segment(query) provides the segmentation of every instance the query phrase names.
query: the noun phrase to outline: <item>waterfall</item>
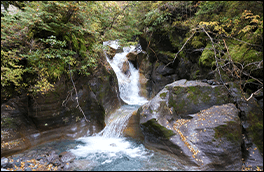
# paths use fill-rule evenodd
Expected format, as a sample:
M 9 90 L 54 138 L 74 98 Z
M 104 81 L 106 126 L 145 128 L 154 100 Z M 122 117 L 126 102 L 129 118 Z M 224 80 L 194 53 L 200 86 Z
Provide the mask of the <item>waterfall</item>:
M 107 57 L 106 52 L 105 54 L 108 62 L 111 66 L 115 72 L 117 77 L 120 92 L 120 96 L 124 102 L 125 102 L 129 105 L 141 105 L 147 102 L 147 99 L 139 95 L 139 71 L 134 67 L 132 63 L 128 61 L 126 55 L 130 52 L 135 51 L 135 45 L 130 47 L 124 47 L 122 52 L 115 55 L 112 60 Z M 128 120 L 132 114 L 133 111 L 138 109 L 132 106 L 123 106 L 114 113 L 109 117 L 108 121 L 106 121 L 106 127 L 98 134 L 106 137 L 120 137 L 127 124 Z M 116 49 L 119 47 L 118 42 L 116 41 L 108 41 L 103 44 L 108 45 Z M 128 75 L 122 72 L 122 68 L 124 61 L 129 63 Z
M 148 100 L 143 97 L 139 96 L 139 72 L 129 61 L 129 75 L 124 74 L 121 69 L 124 61 L 127 61 L 126 55 L 131 51 L 135 51 L 135 46 L 123 48 L 124 52 L 118 53 L 111 59 L 107 57 L 107 60 L 112 67 L 116 74 L 118 81 L 120 92 L 120 96 L 127 104 L 122 106 L 113 113 L 105 120 L 106 126 L 102 131 L 92 136 L 82 137 L 76 140 L 79 144 L 73 149 L 68 150 L 77 156 L 77 160 L 74 162 L 80 161 L 81 167 L 76 167 L 76 170 L 101 171 L 151 171 L 170 170 L 174 171 L 179 169 L 174 159 L 169 157 L 168 155 L 156 152 L 146 149 L 142 143 L 132 139 L 133 138 L 122 137 L 123 130 L 125 129 L 129 119 L 134 111 L 136 110 L 142 105 L 148 101 Z M 104 42 L 104 45 L 109 45 L 117 50 L 118 46 L 117 41 Z
M 127 58 L 126 55 L 130 52 L 136 51 L 135 50 L 135 46 L 131 46 L 129 47 L 124 47 L 122 53 L 116 53 L 116 54 L 111 61 L 106 54 L 106 57 L 108 62 L 111 66 L 115 72 L 118 80 L 119 89 L 120 93 L 120 97 L 121 97 L 123 101 L 130 105 L 142 105 L 148 101 L 146 98 L 140 96 L 139 93 L 139 72 Z M 119 48 L 118 41 L 108 41 L 103 43 L 105 44 L 103 45 L 108 45 L 115 49 Z M 128 62 L 129 64 L 129 72 L 128 70 L 129 75 L 123 73 L 122 71 L 122 67 L 124 62 Z
M 144 146 L 142 144 L 134 146 L 131 141 L 127 141 L 125 137 L 122 137 L 123 130 L 124 130 L 133 112 L 139 108 L 139 106 L 149 101 L 143 97 L 139 96 L 139 73 L 137 69 L 129 61 L 129 71 L 130 75 L 124 74 L 121 69 L 124 61 L 127 61 L 126 55 L 131 51 L 135 51 L 135 46 L 129 47 L 123 47 L 124 52 L 120 53 L 116 53 L 112 60 L 106 56 L 107 60 L 115 72 L 117 77 L 120 91 L 120 96 L 127 105 L 124 105 L 109 116 L 106 121 L 106 125 L 104 129 L 100 132 L 92 136 L 86 137 L 82 137 L 76 140 L 86 144 L 84 145 L 78 145 L 76 149 L 69 150 L 72 152 L 79 158 L 85 157 L 88 159 L 99 159 L 105 161 L 101 164 L 109 163 L 117 158 L 128 156 L 132 158 L 139 157 L 144 158 L 144 154 L 146 153 Z M 118 43 L 115 41 L 104 42 L 104 45 L 108 44 L 114 48 L 118 48 Z

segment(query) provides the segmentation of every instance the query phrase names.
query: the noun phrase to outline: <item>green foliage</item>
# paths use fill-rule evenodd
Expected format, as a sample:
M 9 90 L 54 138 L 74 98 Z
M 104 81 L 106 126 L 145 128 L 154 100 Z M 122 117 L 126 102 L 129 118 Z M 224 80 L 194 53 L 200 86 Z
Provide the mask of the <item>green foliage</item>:
M 16 51 L 10 51 L 6 52 L 3 50 L 1 50 L 1 86 L 3 87 L 10 86 L 11 83 L 18 87 L 22 85 L 21 81 L 22 81 L 22 75 L 25 71 L 26 70 L 21 67 L 23 66 L 18 64 L 19 58 L 19 57 L 16 56 Z M 23 85 L 24 87 L 25 85 L 25 84 Z
M 245 3 L 241 1 L 148 1 L 68 1 L 4 1 L 0 3 L 6 8 L 11 4 L 17 6 L 21 11 L 15 14 L 11 14 L 5 11 L 1 13 L 1 54 L 4 58 L 1 64 L 1 81 L 2 89 L 6 89 L 14 85 L 18 90 L 21 88 L 44 93 L 40 87 L 47 86 L 46 90 L 52 90 L 52 84 L 64 74 L 69 74 L 69 64 L 73 72 L 83 75 L 90 75 L 97 67 L 99 59 L 99 53 L 103 50 L 102 41 L 113 40 L 118 39 L 120 44 L 124 46 L 128 45 L 135 44 L 139 41 L 135 36 L 142 35 L 149 43 L 155 43 L 152 38 L 153 34 L 163 34 L 169 37 L 173 47 L 179 50 L 192 33 L 197 26 L 203 26 L 215 40 L 218 58 L 227 58 L 226 49 L 224 46 L 222 39 L 226 39 L 231 58 L 236 62 L 245 64 L 260 60 L 262 55 L 263 25 L 263 15 L 262 2 L 258 1 L 248 1 Z M 205 48 L 200 58 L 199 63 L 211 68 L 215 60 L 212 47 L 207 47 L 211 44 L 205 34 L 200 32 L 195 34 L 187 44 L 186 47 L 198 49 Z M 178 58 L 185 58 L 187 52 L 184 50 L 179 53 Z M 177 35 L 178 30 L 184 31 L 186 38 Z M 175 52 L 165 52 L 170 57 L 175 57 Z M 240 41 L 229 41 L 233 38 L 242 40 Z
M 214 58 L 215 55 L 214 52 L 212 48 L 212 44 L 210 43 L 209 42 L 203 51 L 202 54 L 199 59 L 199 64 L 202 65 L 206 66 L 207 67 L 212 67 L 214 60 L 215 56 Z
M 196 16 L 198 16 L 198 18 L 202 18 L 200 19 L 207 21 L 205 20 L 211 19 L 217 17 L 222 10 L 226 8 L 227 2 L 225 1 L 204 1 L 199 4 L 199 8 L 197 12 L 196 11 Z

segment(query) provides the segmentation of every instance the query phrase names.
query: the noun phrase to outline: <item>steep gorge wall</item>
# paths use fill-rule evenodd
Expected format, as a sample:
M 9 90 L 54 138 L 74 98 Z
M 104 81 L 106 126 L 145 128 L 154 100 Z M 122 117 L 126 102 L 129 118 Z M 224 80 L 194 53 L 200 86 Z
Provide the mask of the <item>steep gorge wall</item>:
M 115 74 L 111 67 L 106 60 L 105 56 L 101 54 L 100 63 L 96 70 L 89 77 L 74 75 L 73 78 L 78 94 L 78 98 L 79 104 L 89 122 L 86 122 L 83 115 L 77 107 L 76 95 L 71 81 L 69 77 L 64 75 L 55 84 L 55 90 L 45 95 L 40 94 L 34 97 L 23 94 L 10 100 L 5 103 L 1 104 L 1 156 L 15 153 L 39 144 L 57 139 L 74 139 L 86 135 L 90 135 L 99 132 L 104 128 L 105 124 L 104 120 L 106 116 L 121 106 L 123 102 L 119 96 L 119 91 L 117 79 Z

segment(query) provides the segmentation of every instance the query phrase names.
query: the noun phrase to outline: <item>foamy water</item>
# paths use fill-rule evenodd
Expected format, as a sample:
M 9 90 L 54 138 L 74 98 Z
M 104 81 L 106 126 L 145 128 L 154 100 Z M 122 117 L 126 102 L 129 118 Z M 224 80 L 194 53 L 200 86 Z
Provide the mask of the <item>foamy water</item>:
M 124 52 L 115 54 L 112 60 L 107 59 L 117 76 L 119 86 L 120 98 L 129 105 L 124 105 L 113 113 L 107 119 L 105 128 L 101 132 L 94 135 L 77 139 L 80 143 L 76 148 L 68 150 L 75 154 L 78 160 L 84 159 L 94 163 L 91 164 L 97 164 L 91 170 L 107 171 L 114 170 L 118 171 L 153 170 L 178 170 L 173 159 L 172 160 L 168 157 L 154 151 L 146 149 L 142 143 L 129 138 L 122 137 L 123 131 L 126 127 L 127 123 L 133 112 L 137 110 L 142 105 L 148 101 L 147 99 L 139 95 L 139 72 L 129 61 L 129 69 L 130 75 L 126 75 L 121 71 L 123 63 L 127 60 L 126 55 L 130 52 L 135 50 L 134 46 L 123 48 Z M 104 45 L 109 45 L 117 50 L 119 46 L 117 41 L 104 42 Z M 166 159 L 167 164 L 162 163 L 158 163 Z M 84 168 L 83 170 L 90 170 L 90 168 Z M 154 156 L 155 154 L 159 156 Z
M 120 93 L 120 97 L 121 97 L 123 101 L 130 105 L 142 105 L 149 101 L 145 98 L 140 96 L 139 93 L 139 71 L 134 67 L 132 63 L 128 61 L 129 65 L 129 71 L 130 75 L 127 75 L 122 72 L 122 66 L 125 61 L 127 61 L 126 55 L 130 52 L 135 51 L 135 46 L 131 46 L 129 47 L 124 47 L 123 50 L 124 52 L 120 53 L 116 53 L 116 54 L 111 61 L 107 56 L 107 60 L 115 72 L 118 80 L 119 89 Z M 107 41 L 109 42 L 104 42 L 104 45 L 108 45 L 114 48 L 118 48 L 119 46 L 117 41 Z

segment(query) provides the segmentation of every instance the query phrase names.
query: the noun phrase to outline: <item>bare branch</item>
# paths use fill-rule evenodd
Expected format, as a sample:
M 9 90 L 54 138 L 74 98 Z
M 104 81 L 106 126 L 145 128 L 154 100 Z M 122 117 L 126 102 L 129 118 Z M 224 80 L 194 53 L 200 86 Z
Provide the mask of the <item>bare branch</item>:
M 263 90 L 263 87 L 262 87 L 250 95 L 250 97 L 246 99 L 245 97 L 246 101 L 249 101 L 253 96 L 254 95 L 258 94 L 259 93 L 262 88 Z
M 253 77 L 245 72 L 241 72 L 245 75 L 248 76 L 257 81 L 262 85 L 264 84 L 256 78 L 254 77 Z
M 182 50 L 187 43 L 193 36 L 196 32 L 195 30 L 193 33 L 187 40 L 182 47 L 176 54 L 172 62 L 170 62 L 166 65 L 165 65 L 163 69 L 169 65 L 169 64 L 174 63 L 174 62 L 177 57 L 177 56 Z
M 69 91 L 67 92 L 69 92 L 66 98 L 62 103 L 62 106 L 66 107 L 66 105 L 70 98 L 69 95 L 71 95 L 71 99 L 73 100 L 72 97 L 72 93 L 73 89 Z
M 86 121 L 87 122 L 91 122 L 88 120 L 87 119 L 83 111 L 79 105 L 78 96 L 76 88 L 71 75 L 70 64 L 69 65 L 70 77 L 73 85 L 74 87 L 75 92 L 76 94 L 76 98 L 77 104 L 76 109 L 78 106 L 79 109 L 82 113 Z

